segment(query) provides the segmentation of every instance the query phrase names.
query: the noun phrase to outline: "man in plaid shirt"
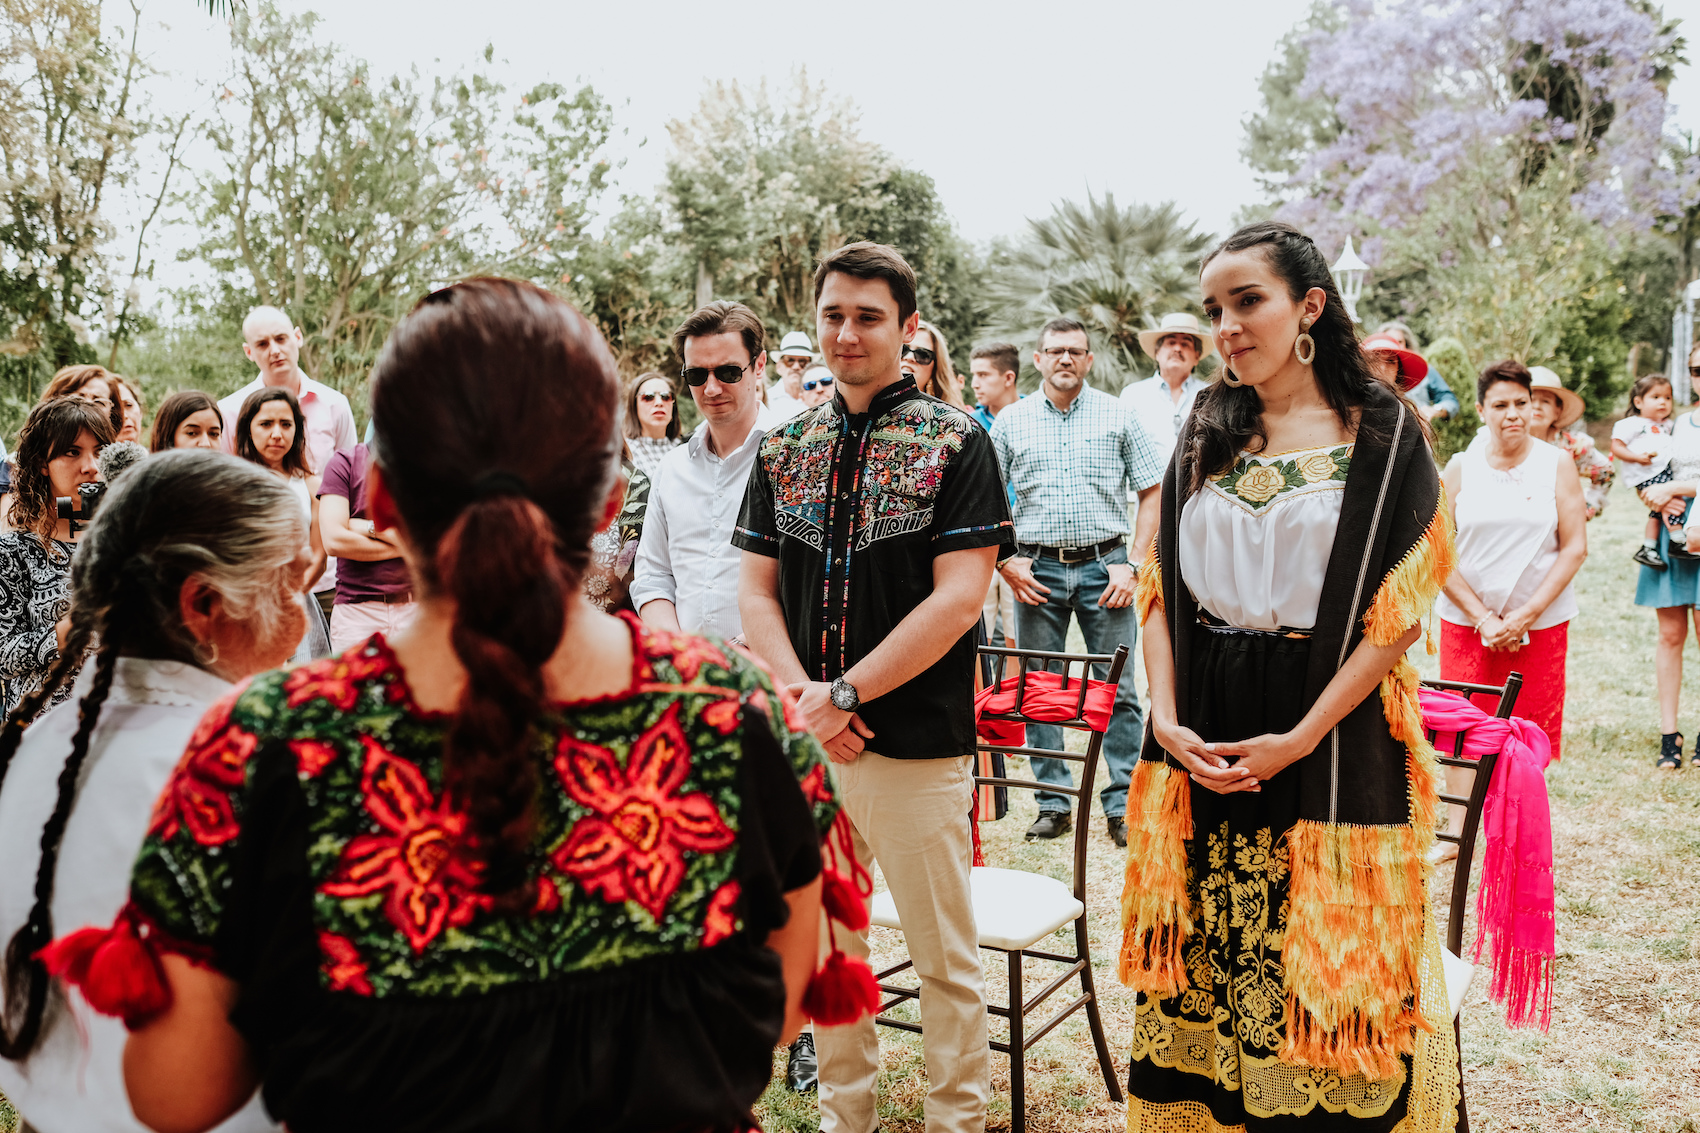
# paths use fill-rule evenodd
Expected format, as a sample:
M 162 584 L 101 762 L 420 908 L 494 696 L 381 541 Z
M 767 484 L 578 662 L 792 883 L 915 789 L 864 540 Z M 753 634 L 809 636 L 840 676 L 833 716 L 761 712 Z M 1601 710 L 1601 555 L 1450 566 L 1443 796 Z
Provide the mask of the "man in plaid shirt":
M 1017 636 L 1023 649 L 1064 652 L 1071 618 L 1078 621 L 1089 652 L 1110 654 L 1118 645 L 1136 646 L 1137 624 L 1133 603 L 1135 572 L 1149 545 L 1157 524 L 1159 486 L 1164 470 L 1160 450 L 1122 400 L 1086 384 L 1093 358 L 1087 333 L 1078 321 L 1060 316 L 1042 327 L 1034 362 L 1044 378 L 1041 390 L 1002 410 L 990 431 L 1002 474 L 1015 495 L 1016 554 L 998 566 L 1017 598 Z M 1126 795 L 1130 774 L 1139 757 L 1144 723 L 1131 665 L 1124 670 L 1102 751 L 1111 780 L 1100 796 L 1109 834 L 1118 846 L 1126 846 Z M 1040 793 L 1038 820 L 1026 831 L 1029 838 L 1056 838 L 1071 827 L 1069 795 Z M 1033 770 L 1038 780 L 1067 787 L 1073 784 L 1066 761 L 1034 757 Z M 1061 749 L 1062 730 L 1054 725 L 1028 725 L 1030 746 Z M 1127 492 L 1139 496 L 1138 525 L 1132 549 L 1128 545 Z

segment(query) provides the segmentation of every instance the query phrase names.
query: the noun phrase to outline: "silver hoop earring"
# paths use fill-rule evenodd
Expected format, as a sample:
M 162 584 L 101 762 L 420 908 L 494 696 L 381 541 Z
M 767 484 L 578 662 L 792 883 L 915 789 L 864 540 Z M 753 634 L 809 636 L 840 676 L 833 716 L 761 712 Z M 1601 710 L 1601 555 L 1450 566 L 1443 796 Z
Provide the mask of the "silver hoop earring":
M 1233 388 L 1241 388 L 1244 383 L 1234 375 L 1231 369 L 1224 367 L 1222 380 L 1227 385 Z
M 1300 334 L 1294 342 L 1294 355 L 1301 364 L 1308 366 L 1313 363 L 1316 353 L 1316 346 L 1313 337 L 1306 332 Z
M 219 652 L 215 643 L 205 642 L 197 642 L 191 650 L 196 662 L 200 667 L 205 668 L 217 663 L 219 656 Z

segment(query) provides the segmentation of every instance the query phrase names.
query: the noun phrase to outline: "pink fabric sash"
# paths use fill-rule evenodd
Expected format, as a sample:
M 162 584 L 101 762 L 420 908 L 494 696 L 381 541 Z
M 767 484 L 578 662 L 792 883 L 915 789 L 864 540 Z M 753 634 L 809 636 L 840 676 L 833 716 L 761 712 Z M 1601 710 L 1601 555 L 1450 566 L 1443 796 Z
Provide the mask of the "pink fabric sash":
M 1475 759 L 1494 751 L 1501 753 L 1485 801 L 1480 827 L 1485 839 L 1484 863 L 1478 894 L 1478 928 L 1473 958 L 1479 963 L 1485 943 L 1493 966 L 1489 997 L 1505 1004 L 1508 1025 L 1550 1028 L 1552 991 L 1556 956 L 1551 822 L 1544 770 L 1550 759 L 1550 741 L 1542 729 L 1522 717 L 1495 718 L 1458 693 L 1423 688 L 1419 694 L 1426 729 L 1436 732 L 1434 742 L 1441 755 L 1453 755 L 1457 732 L 1464 733 L 1463 757 Z

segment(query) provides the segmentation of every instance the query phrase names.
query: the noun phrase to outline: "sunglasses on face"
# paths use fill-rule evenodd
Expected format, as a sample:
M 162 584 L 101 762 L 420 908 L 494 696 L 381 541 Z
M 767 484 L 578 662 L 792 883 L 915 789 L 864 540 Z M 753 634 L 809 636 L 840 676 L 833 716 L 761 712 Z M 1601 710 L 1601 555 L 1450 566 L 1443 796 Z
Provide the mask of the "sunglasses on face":
M 912 359 L 921 365 L 932 365 L 936 360 L 936 355 L 933 350 L 915 347 L 905 344 L 902 349 L 902 357 Z
M 1694 377 L 1700 377 L 1700 366 L 1690 365 L 1688 368 L 1690 375 Z
M 818 388 L 827 387 L 831 387 L 835 381 L 831 376 L 814 380 L 805 380 L 802 384 L 803 391 L 812 391 Z
M 675 399 L 671 393 L 662 393 L 646 392 L 639 395 L 639 400 L 648 403 L 655 402 L 670 403 Z
M 689 367 L 681 370 L 681 375 L 690 387 L 699 387 L 705 385 L 711 375 L 722 384 L 734 384 L 741 381 L 749 366 L 739 366 L 729 364 L 711 368 L 704 367 Z

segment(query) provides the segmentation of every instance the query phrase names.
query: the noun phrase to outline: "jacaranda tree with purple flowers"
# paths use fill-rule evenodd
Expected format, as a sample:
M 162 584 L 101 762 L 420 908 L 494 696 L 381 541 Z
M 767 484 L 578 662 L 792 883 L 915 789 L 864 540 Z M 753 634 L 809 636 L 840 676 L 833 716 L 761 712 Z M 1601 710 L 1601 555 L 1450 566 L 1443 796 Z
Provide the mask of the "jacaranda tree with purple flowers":
M 1295 95 L 1327 108 L 1329 131 L 1292 135 L 1315 139 L 1304 154 L 1286 154 L 1281 213 L 1332 249 L 1354 234 L 1380 279 L 1401 281 L 1401 301 L 1435 333 L 1456 334 L 1480 360 L 1508 356 L 1550 364 L 1593 401 L 1609 396 L 1621 378 L 1626 345 L 1610 331 L 1629 319 L 1613 269 L 1630 242 L 1682 213 L 1695 199 L 1694 172 L 1669 159 L 1666 137 L 1668 79 L 1683 44 L 1655 9 L 1628 0 L 1403 0 L 1394 4 L 1345 0 L 1324 21 L 1313 15 L 1278 66 L 1304 69 Z M 1617 345 L 1574 333 L 1578 317 Z M 1253 133 L 1279 136 L 1264 116 L 1253 123 Z

